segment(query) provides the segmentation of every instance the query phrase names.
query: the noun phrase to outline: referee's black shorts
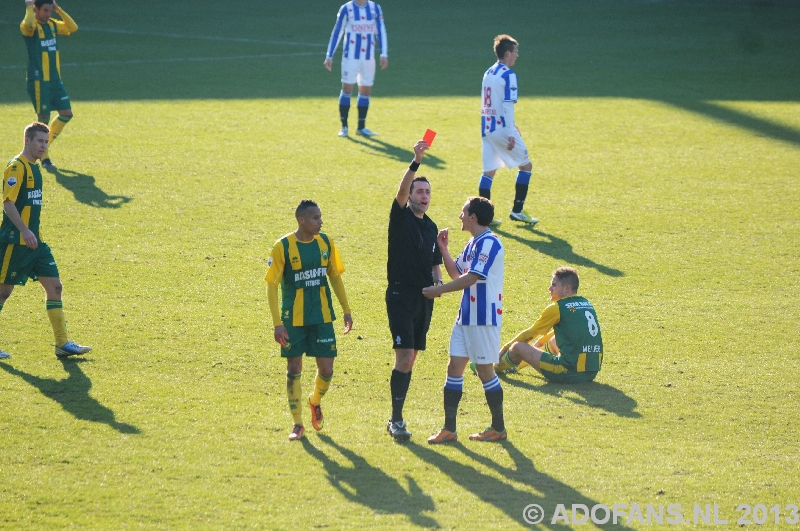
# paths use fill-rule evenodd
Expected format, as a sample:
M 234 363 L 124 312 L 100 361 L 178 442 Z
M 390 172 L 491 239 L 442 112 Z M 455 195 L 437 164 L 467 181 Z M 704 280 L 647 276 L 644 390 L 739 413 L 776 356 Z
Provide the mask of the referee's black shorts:
M 388 286 L 386 293 L 386 306 L 394 349 L 402 349 L 425 350 L 426 346 L 426 336 L 430 325 L 433 307 L 433 300 L 425 297 L 422 293 L 422 288 L 393 283 Z

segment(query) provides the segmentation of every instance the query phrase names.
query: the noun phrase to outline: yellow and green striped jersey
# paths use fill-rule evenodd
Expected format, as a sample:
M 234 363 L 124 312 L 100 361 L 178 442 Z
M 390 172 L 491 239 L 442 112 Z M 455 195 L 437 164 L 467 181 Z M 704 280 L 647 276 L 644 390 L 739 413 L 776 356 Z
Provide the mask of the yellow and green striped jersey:
M 43 181 L 39 165 L 29 161 L 21 154 L 9 162 L 4 172 L 2 187 L 2 202 L 9 201 L 14 203 L 22 220 L 40 242 L 42 240 L 39 231 L 42 203 L 42 187 Z M 24 239 L 17 228 L 4 213 L 0 227 L 0 243 L 25 245 Z
M 320 233 L 308 242 L 299 241 L 294 233 L 289 233 L 275 243 L 269 260 L 270 264 L 265 277 L 265 282 L 274 285 L 280 284 L 282 288 L 281 321 L 294 326 L 301 326 L 332 322 L 335 318 L 327 276 L 338 277 L 344 272 L 344 267 L 336 245 L 326 234 Z
M 70 16 L 60 8 L 56 12 L 63 20 L 58 20 L 51 17 L 47 23 L 42 24 L 36 20 L 33 7 L 27 7 L 26 15 L 20 25 L 20 29 L 28 51 L 28 66 L 27 79 L 46 82 L 57 81 L 61 80 L 60 67 L 60 59 L 57 40 L 57 35 L 69 35 L 79 28 Z

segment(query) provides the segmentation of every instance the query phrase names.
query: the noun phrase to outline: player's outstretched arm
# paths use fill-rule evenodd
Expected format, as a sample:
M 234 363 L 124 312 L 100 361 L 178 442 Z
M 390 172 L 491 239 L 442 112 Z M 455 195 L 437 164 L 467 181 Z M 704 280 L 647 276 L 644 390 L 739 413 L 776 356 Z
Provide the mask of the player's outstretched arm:
M 403 176 L 396 195 L 396 202 L 402 207 L 406 206 L 410 192 L 411 183 L 416 175 L 416 171 L 409 168 Z M 428 144 L 423 140 L 419 140 L 414 147 L 414 154 L 413 163 L 417 164 L 421 163 L 424 155 L 424 151 L 429 148 Z

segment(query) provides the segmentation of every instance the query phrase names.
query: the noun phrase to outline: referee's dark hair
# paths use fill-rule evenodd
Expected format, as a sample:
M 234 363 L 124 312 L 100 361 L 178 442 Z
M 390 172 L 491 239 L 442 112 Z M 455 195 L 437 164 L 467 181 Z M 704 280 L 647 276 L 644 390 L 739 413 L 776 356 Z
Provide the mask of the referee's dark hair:
M 477 197 L 473 196 L 468 198 L 469 203 L 468 212 L 471 215 L 475 215 L 477 219 L 477 223 L 482 226 L 489 226 L 494 217 L 494 206 L 489 199 L 482 197 Z
M 295 214 L 296 218 L 301 217 L 309 208 L 318 207 L 317 203 L 310 199 L 301 200 L 296 209 Z
M 430 187 L 430 183 L 428 180 L 425 176 L 417 176 L 411 182 L 409 194 L 413 193 L 414 185 L 417 182 L 424 182 L 429 184 Z

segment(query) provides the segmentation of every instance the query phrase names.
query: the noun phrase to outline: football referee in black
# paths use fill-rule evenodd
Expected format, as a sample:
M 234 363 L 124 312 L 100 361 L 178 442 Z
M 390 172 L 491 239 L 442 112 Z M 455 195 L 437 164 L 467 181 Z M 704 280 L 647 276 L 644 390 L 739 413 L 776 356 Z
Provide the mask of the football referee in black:
M 408 440 L 411 436 L 403 417 L 403 409 L 411 378 L 413 366 L 418 352 L 426 349 L 426 336 L 430 324 L 433 307 L 433 301 L 422 296 L 422 288 L 441 283 L 441 270 L 442 258 L 436 242 L 438 231 L 437 226 L 426 214 L 430 204 L 431 190 L 429 181 L 424 176 L 415 176 L 428 144 L 421 139 L 414 147 L 414 159 L 402 178 L 395 198 L 392 204 L 388 230 L 388 287 L 386 293 L 386 306 L 395 354 L 395 362 L 390 381 L 392 404 L 392 416 L 387 425 L 387 430 L 395 440 Z

